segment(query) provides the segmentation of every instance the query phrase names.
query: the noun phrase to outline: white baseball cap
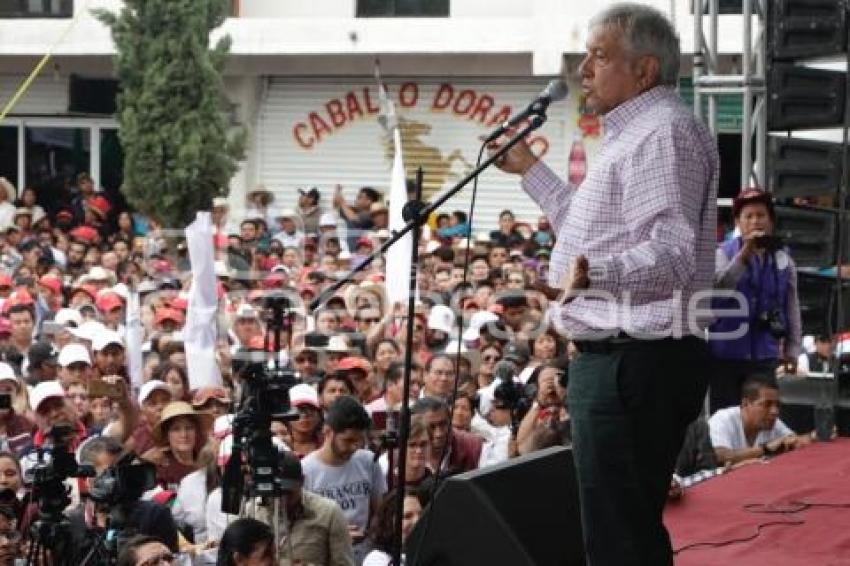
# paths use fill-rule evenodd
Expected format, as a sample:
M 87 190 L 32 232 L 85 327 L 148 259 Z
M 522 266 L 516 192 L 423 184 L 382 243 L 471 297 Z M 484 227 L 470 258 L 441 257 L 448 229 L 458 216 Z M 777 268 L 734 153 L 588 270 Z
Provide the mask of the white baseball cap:
M 76 326 L 80 326 L 83 322 L 81 314 L 78 310 L 71 308 L 61 308 L 56 314 L 54 318 L 54 322 L 63 326 L 67 326 L 72 321 Z
M 50 398 L 65 398 L 65 392 L 59 381 L 55 380 L 39 382 L 32 390 L 30 397 L 31 407 L 37 412 L 44 401 Z
M 21 385 L 13 369 L 9 364 L 4 362 L 0 362 L 0 381 L 12 381 L 19 385 Z
M 428 322 L 428 328 L 434 330 L 443 332 L 451 335 L 455 320 L 455 316 L 451 308 L 444 305 L 434 305 L 429 313 Z
M 496 314 L 489 311 L 478 311 L 472 315 L 468 328 L 464 332 L 462 337 L 465 342 L 474 342 L 480 338 L 480 329 L 491 322 L 496 322 L 500 319 Z
M 309 405 L 316 408 L 320 408 L 317 391 L 314 388 L 307 384 L 302 383 L 292 387 L 289 392 L 290 404 L 294 407 L 298 407 L 304 405 Z
M 90 366 L 92 365 L 91 359 L 87 348 L 81 344 L 72 343 L 64 346 L 61 350 L 58 357 L 58 363 L 61 367 L 65 368 L 74 363 L 83 362 Z
M 244 304 L 239 305 L 235 314 L 235 318 L 240 319 L 254 319 L 259 318 L 259 314 L 257 310 L 251 305 L 247 303 L 242 303 Z
M 105 329 L 95 335 L 92 341 L 92 346 L 94 351 L 101 351 L 111 344 L 117 344 L 124 347 L 124 341 L 120 334 L 115 331 L 107 329 Z
M 90 320 L 79 325 L 79 327 L 75 329 L 71 329 L 71 333 L 78 338 L 89 341 L 93 341 L 98 334 L 107 329 L 101 322 Z
M 171 391 L 167 384 L 160 380 L 151 380 L 144 383 L 140 389 L 138 400 L 140 404 L 146 401 L 154 391 L 161 390 L 171 394 Z
M 324 227 L 330 226 L 337 227 L 337 216 L 333 213 L 327 212 L 320 215 L 319 226 Z

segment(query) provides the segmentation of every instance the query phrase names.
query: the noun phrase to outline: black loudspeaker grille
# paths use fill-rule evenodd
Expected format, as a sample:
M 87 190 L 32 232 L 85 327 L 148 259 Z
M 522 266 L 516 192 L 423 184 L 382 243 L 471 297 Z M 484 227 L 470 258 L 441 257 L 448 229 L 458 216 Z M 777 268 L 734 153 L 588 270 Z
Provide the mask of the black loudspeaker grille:
M 845 52 L 847 37 L 845 0 L 768 0 L 770 5 L 768 26 L 769 32 L 768 57 L 774 59 L 812 58 L 839 54 Z
M 784 63 L 777 63 L 770 66 L 768 72 L 768 129 L 773 130 L 808 129 L 838 127 L 843 125 L 845 97 L 845 72 L 807 68 Z
M 777 219 L 775 233 L 790 250 L 791 255 L 798 267 L 814 267 L 821 268 L 835 265 L 836 257 L 836 213 L 829 210 L 788 206 L 776 206 Z
M 794 138 L 769 136 L 769 154 L 768 165 L 769 185 L 776 197 L 782 199 L 798 197 L 817 196 L 836 193 L 841 181 L 842 165 L 841 144 Z
M 407 564 L 419 566 L 481 566 L 485 565 L 536 566 L 579 566 L 584 564 L 580 517 L 571 451 L 563 446 L 544 450 L 494 466 L 450 478 L 441 487 L 407 540 Z
M 833 277 L 803 272 L 799 272 L 798 277 L 798 296 L 801 310 L 802 334 L 824 334 L 831 335 L 840 330 L 837 321 L 838 309 L 836 293 L 837 280 Z M 842 292 L 843 321 L 845 328 L 850 322 L 850 282 L 844 282 Z

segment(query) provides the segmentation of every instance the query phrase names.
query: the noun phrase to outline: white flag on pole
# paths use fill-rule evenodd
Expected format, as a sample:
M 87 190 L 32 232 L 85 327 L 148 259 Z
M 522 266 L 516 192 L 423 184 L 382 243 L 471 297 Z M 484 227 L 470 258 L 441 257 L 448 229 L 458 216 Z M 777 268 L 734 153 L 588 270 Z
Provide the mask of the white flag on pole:
M 142 345 L 144 332 L 141 320 L 139 292 L 131 288 L 127 302 L 126 325 L 127 363 L 133 389 L 137 391 L 143 383 L 143 364 Z
M 379 121 L 387 133 L 393 137 L 394 147 L 394 156 L 391 174 L 389 201 L 389 228 L 391 232 L 402 229 L 405 224 L 402 213 L 403 208 L 407 200 L 407 187 L 402 148 L 401 135 L 394 104 L 389 98 L 380 76 L 379 66 L 376 60 L 375 73 L 381 105 Z M 385 265 L 385 286 L 390 307 L 398 302 L 407 302 L 409 294 L 409 278 L 411 257 L 412 235 L 408 233 L 387 251 Z
M 206 386 L 222 387 L 223 382 L 215 357 L 217 298 L 213 248 L 212 244 L 213 230 L 210 212 L 197 212 L 195 220 L 185 230 L 193 279 L 189 296 L 187 318 L 183 333 L 187 362 L 188 378 L 191 390 Z

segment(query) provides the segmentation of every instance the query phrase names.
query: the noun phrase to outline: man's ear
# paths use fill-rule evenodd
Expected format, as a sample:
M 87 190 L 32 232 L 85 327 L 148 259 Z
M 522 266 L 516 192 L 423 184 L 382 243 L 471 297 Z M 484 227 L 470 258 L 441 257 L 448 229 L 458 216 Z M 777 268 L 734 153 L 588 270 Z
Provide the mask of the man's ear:
M 638 84 L 642 90 L 647 90 L 659 84 L 660 74 L 660 61 L 656 56 L 640 56 L 636 63 L 638 74 Z

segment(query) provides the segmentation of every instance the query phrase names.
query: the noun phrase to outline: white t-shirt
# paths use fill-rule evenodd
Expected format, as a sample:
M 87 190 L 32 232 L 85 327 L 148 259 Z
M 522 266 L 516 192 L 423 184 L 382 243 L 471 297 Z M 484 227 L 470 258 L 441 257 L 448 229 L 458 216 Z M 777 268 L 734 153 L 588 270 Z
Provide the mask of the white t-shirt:
M 304 476 L 304 488 L 308 490 L 333 500 L 340 506 L 349 524 L 365 531 L 368 525 L 370 501 L 372 497 L 381 498 L 387 491 L 386 479 L 379 465 L 374 460 L 372 452 L 361 449 L 355 452 L 349 461 L 340 466 L 330 466 L 322 462 L 318 450 L 306 456 L 301 462 Z
M 791 429 L 784 424 L 781 420 L 777 419 L 772 429 L 759 431 L 752 445 L 748 445 L 744 431 L 740 405 L 719 410 L 711 416 L 708 422 L 712 447 L 720 447 L 737 450 L 761 445 L 794 433 Z
M 393 558 L 385 552 L 378 550 L 372 550 L 366 557 L 362 565 L 363 566 L 390 566 Z M 402 557 L 402 565 L 405 561 L 403 555 Z
M 174 519 L 179 523 L 183 523 L 193 526 L 195 544 L 207 542 L 206 507 L 208 493 L 206 487 L 206 469 L 203 468 L 189 474 L 181 480 L 171 509 Z

